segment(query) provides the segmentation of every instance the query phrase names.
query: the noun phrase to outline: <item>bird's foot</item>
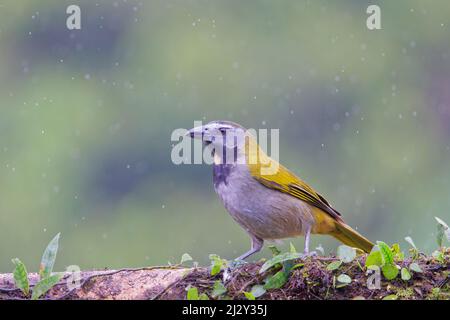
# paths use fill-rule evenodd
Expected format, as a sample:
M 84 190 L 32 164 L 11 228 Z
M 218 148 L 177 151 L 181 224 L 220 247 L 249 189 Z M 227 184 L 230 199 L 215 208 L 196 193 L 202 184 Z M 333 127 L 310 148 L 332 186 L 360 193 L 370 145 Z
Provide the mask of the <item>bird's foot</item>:
M 231 278 L 231 274 L 237 269 L 242 266 L 248 263 L 248 262 L 238 259 L 234 259 L 236 260 L 229 261 L 223 273 L 223 282 L 226 283 Z
M 244 260 L 238 258 L 234 260 L 228 262 L 228 267 L 232 269 L 235 269 L 246 264 L 248 264 L 249 263 Z
M 301 255 L 301 259 L 304 260 L 305 260 L 312 257 L 317 257 L 318 255 L 316 251 L 313 251 L 309 252 L 305 252 Z

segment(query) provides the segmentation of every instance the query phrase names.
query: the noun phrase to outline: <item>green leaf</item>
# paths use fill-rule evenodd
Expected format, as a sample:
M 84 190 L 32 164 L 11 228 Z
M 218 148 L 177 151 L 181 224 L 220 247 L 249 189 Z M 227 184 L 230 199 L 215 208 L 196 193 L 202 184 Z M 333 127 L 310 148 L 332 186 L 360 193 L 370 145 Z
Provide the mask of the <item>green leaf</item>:
M 398 261 L 403 261 L 404 259 L 404 253 L 401 251 L 400 246 L 398 243 L 394 243 L 392 247 L 392 250 L 394 254 L 394 258 Z
M 227 292 L 227 290 L 226 288 L 220 280 L 216 280 L 213 287 L 212 295 L 214 298 L 219 296 L 222 295 Z
M 383 265 L 392 265 L 394 262 L 394 260 L 392 251 L 388 245 L 382 241 L 377 241 L 377 245 L 380 251 L 383 263 Z
M 219 264 L 213 264 L 212 268 L 211 269 L 211 275 L 213 276 L 219 273 L 220 273 L 221 269 L 221 265 Z
M 373 265 L 375 265 L 381 267 L 383 264 L 383 260 L 380 252 L 377 246 L 374 246 L 374 247 L 369 255 L 367 256 L 365 264 L 366 267 Z
M 356 260 L 357 266 L 358 266 L 360 270 L 364 272 L 364 269 L 361 264 L 359 260 Z
M 256 285 L 254 286 L 253 286 L 250 292 L 244 292 L 245 297 L 249 300 L 257 300 L 255 299 L 265 294 L 266 292 L 266 291 L 262 285 Z
M 209 300 L 209 298 L 205 293 L 201 293 L 203 294 L 200 294 L 199 299 L 200 300 Z
M 432 253 L 432 257 L 436 259 L 439 263 L 444 263 L 445 261 L 444 255 L 442 251 L 437 250 Z
M 449 242 L 450 240 L 450 229 L 448 225 L 441 219 L 437 217 L 435 217 L 435 218 L 438 223 L 437 230 L 438 228 L 436 239 L 439 247 L 442 247 L 444 236 L 444 234 Z
M 326 268 L 328 271 L 332 271 L 336 270 L 341 266 L 342 262 L 340 259 L 339 261 L 335 261 L 330 263 L 331 264 L 328 264 Z
M 351 280 L 350 276 L 349 276 L 345 274 L 341 274 L 337 277 L 337 281 L 341 283 L 348 284 L 350 284 L 352 280 Z
M 244 292 L 245 297 L 249 300 L 256 300 L 256 297 L 250 292 Z
M 394 294 L 390 294 L 392 295 L 385 296 L 382 300 L 397 300 L 398 298 L 398 296 Z
M 251 290 L 250 293 L 256 298 L 257 298 L 265 294 L 266 292 L 266 291 L 262 285 L 254 285 Z
M 366 260 L 366 266 L 375 265 L 380 266 L 383 273 L 386 279 L 391 280 L 397 277 L 399 271 L 397 267 L 394 262 L 394 254 L 389 246 L 385 243 L 381 241 L 377 241 L 377 246 L 372 251 Z
M 17 288 L 18 288 L 23 292 L 25 296 L 29 296 L 29 287 L 28 274 L 25 265 L 17 258 L 11 260 L 15 266 L 15 268 L 13 272 L 14 281 Z
M 346 286 L 352 282 L 352 280 L 348 275 L 344 274 L 340 274 L 336 279 L 339 283 L 337 287 L 338 288 Z
M 303 255 L 299 253 L 292 253 L 288 253 L 280 254 L 265 262 L 259 271 L 259 273 L 262 273 L 266 271 L 275 265 L 281 263 L 285 261 L 292 260 L 300 258 Z
M 271 245 L 268 247 L 271 251 L 273 256 L 276 256 L 280 254 L 281 252 L 275 245 Z
M 56 284 L 57 284 L 64 275 L 65 274 L 61 273 L 59 274 L 55 274 L 41 280 L 33 287 L 31 300 L 36 300 L 43 295 L 49 290 Z
M 297 251 L 293 244 L 292 243 L 291 241 L 290 244 L 290 253 L 297 253 Z
M 446 229 L 450 228 L 449 227 L 443 220 L 437 217 L 435 217 L 436 221 Z
M 368 270 L 380 271 L 380 267 L 377 265 L 370 265 L 368 266 L 367 267 Z
M 421 273 L 423 272 L 419 265 L 420 264 L 415 263 L 411 263 L 409 267 L 410 270 L 417 273 Z
M 337 253 L 338 257 L 342 262 L 347 263 L 353 261 L 356 256 L 356 252 L 355 248 L 350 247 L 345 245 L 340 245 L 338 248 Z
M 394 254 L 398 254 L 401 253 L 400 247 L 398 243 L 394 243 L 392 246 L 392 250 Z
M 226 266 L 228 260 L 220 258 L 219 256 L 211 253 L 209 257 L 212 263 L 211 274 L 213 276 L 217 274 Z
M 190 287 L 187 292 L 187 300 L 199 300 L 199 298 L 198 289 L 195 287 Z
M 286 283 L 288 279 L 288 275 L 282 270 L 280 270 L 272 276 L 270 276 L 266 278 L 266 282 L 264 286 L 264 289 L 276 289 L 280 288 Z
M 294 263 L 293 260 L 289 260 L 282 262 L 283 271 L 289 276 L 290 272 L 291 272 L 293 267 L 294 267 Z
M 405 257 L 404 253 L 402 252 L 401 252 L 395 255 L 396 262 L 397 261 L 403 261 Z
M 399 272 L 399 271 L 396 265 L 394 264 L 385 264 L 381 269 L 383 274 L 387 280 L 391 280 L 396 278 Z
M 298 268 L 300 268 L 304 266 L 304 263 L 298 263 L 294 265 L 293 265 L 291 269 L 290 270 L 290 271 L 294 270 Z
M 444 235 L 444 228 L 440 223 L 439 225 L 438 223 L 437 228 L 436 240 L 439 247 L 443 247 L 442 246 Z
M 51 275 L 55 261 L 58 249 L 58 245 L 60 234 L 59 232 L 50 242 L 47 246 L 42 256 L 39 271 L 39 275 L 41 280 L 45 279 Z
M 447 241 L 450 242 L 450 228 L 446 225 L 444 232 L 446 236 Z
M 187 253 L 184 253 L 181 258 L 180 263 L 181 264 L 182 264 L 186 262 L 191 261 L 193 260 L 191 256 Z
M 407 241 L 414 249 L 418 249 L 417 248 L 413 240 L 410 236 L 408 236 L 404 238 L 406 242 Z
M 411 279 L 411 275 L 409 271 L 405 268 L 402 268 L 401 271 L 401 276 L 402 280 L 403 280 L 407 281 Z

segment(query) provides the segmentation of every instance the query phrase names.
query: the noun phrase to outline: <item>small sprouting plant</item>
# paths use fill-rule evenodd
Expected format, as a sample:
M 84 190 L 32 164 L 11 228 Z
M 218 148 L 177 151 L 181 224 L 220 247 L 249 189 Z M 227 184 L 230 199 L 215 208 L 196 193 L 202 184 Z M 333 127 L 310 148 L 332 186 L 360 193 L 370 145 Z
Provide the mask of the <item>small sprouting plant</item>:
M 403 251 L 401 251 L 400 246 L 398 243 L 394 243 L 392 246 L 392 251 L 394 255 L 394 260 L 400 262 L 404 260 L 405 256 Z
M 342 264 L 343 263 L 348 263 L 352 261 L 353 261 L 356 256 L 356 251 L 355 249 L 345 245 L 338 246 L 337 255 L 339 259 L 339 260 L 331 262 L 327 267 L 327 270 L 332 271 L 339 269 L 339 268 Z
M 444 239 L 445 237 L 450 243 L 450 229 L 448 225 L 441 219 L 437 217 L 435 217 L 436 221 L 438 222 L 437 229 L 437 236 L 436 240 L 439 247 L 442 248 Z
M 419 251 L 415 244 L 413 240 L 410 236 L 408 236 L 404 238 L 406 242 L 407 242 L 411 245 L 411 249 L 409 251 L 413 260 L 416 260 L 419 256 Z
M 280 249 L 278 249 L 275 245 L 272 245 L 268 246 L 268 249 L 271 251 L 272 255 L 272 256 L 276 256 L 280 254 L 281 253 Z M 293 244 L 291 247 L 291 251 L 293 246 Z
M 329 271 L 333 271 L 339 269 L 342 264 L 342 261 L 341 260 L 338 260 L 334 261 L 327 265 L 326 269 Z
M 401 270 L 401 276 L 402 280 L 407 281 L 409 281 L 411 278 L 411 274 L 408 270 L 408 269 L 403 267 Z
M 56 284 L 60 281 L 64 274 L 61 273 L 53 273 L 53 268 L 56 258 L 58 247 L 59 238 L 60 234 L 58 233 L 50 242 L 47 246 L 42 256 L 39 271 L 39 281 L 31 288 L 31 299 L 35 300 L 42 296 Z M 28 279 L 28 273 L 25 266 L 17 257 L 11 260 L 15 266 L 13 273 L 15 285 L 21 290 L 26 297 L 29 297 L 30 291 L 30 285 Z
M 445 253 L 446 249 L 443 245 L 445 238 L 449 243 L 450 241 L 450 229 L 448 225 L 441 219 L 437 217 L 434 218 L 437 222 L 437 228 L 436 241 L 439 247 L 440 248 L 432 253 L 432 257 L 442 264 L 445 263 Z
M 385 242 L 381 241 L 377 241 L 377 245 L 375 246 L 367 257 L 365 262 L 366 267 L 373 266 L 373 265 L 378 266 L 381 270 L 384 276 L 387 280 L 391 280 L 396 278 L 399 272 L 399 268 L 395 262 L 395 255 L 394 250 L 389 247 Z
M 340 288 L 349 285 L 352 281 L 351 277 L 346 274 L 342 273 L 336 278 L 337 284 L 335 282 L 335 287 L 338 288 Z
M 440 263 L 445 263 L 445 253 L 446 249 L 444 245 L 444 240 L 446 239 L 449 243 L 450 241 L 450 229 L 448 225 L 441 219 L 437 217 L 435 217 L 436 220 L 438 224 L 437 225 L 436 241 L 439 247 L 439 249 L 435 251 L 431 254 L 433 258 L 437 260 Z
M 254 285 L 251 290 L 250 292 L 244 292 L 245 297 L 249 300 L 257 300 L 255 299 L 265 294 L 266 292 L 266 290 L 263 285 Z
M 208 296 L 204 293 L 203 293 L 199 295 L 198 289 L 195 287 L 191 286 L 187 288 L 187 297 L 186 295 L 187 300 L 209 300 Z
M 210 253 L 209 258 L 211 262 L 211 270 L 210 274 L 213 276 L 219 274 L 221 270 L 225 269 L 227 267 L 228 261 L 225 259 L 219 258 L 221 257 L 215 254 L 211 254 Z
M 25 296 L 29 296 L 29 287 L 28 274 L 25 265 L 17 258 L 15 258 L 11 260 L 15 266 L 15 268 L 13 272 L 14 281 L 17 287 L 22 291 Z
M 218 280 L 216 281 L 215 281 L 211 295 L 214 299 L 215 298 L 219 297 L 223 295 L 228 291 L 222 282 L 223 281 Z
M 281 253 L 274 245 L 270 247 L 273 257 L 265 262 L 260 268 L 259 273 L 261 274 L 272 268 L 281 269 L 274 274 L 267 276 L 264 281 L 265 282 L 263 286 L 254 286 L 250 292 L 244 293 L 247 299 L 251 299 L 256 298 L 264 294 L 267 290 L 272 289 L 276 289 L 280 288 L 288 281 L 290 273 L 295 269 L 302 267 L 304 264 L 300 263 L 298 264 L 294 264 L 293 260 L 303 257 L 301 253 L 296 252 L 295 248 L 291 243 L 290 247 L 290 251 L 285 253 Z
M 327 265 L 327 271 L 333 271 L 338 270 L 342 264 L 351 262 L 355 259 L 356 255 L 356 249 L 345 245 L 340 245 L 337 250 L 337 256 L 340 260 L 334 261 Z M 351 277 L 344 273 L 343 273 L 333 278 L 334 287 L 338 288 L 343 287 L 349 285 L 352 281 Z
M 303 257 L 302 256 L 302 254 L 295 252 L 286 252 L 288 253 L 284 253 L 276 255 L 272 258 L 266 261 L 261 267 L 259 271 L 260 274 L 275 266 L 280 265 L 284 262 L 289 261 Z
M 337 250 L 337 255 L 341 262 L 342 261 L 344 263 L 349 263 L 353 261 L 355 259 L 356 255 L 356 249 L 345 245 L 340 245 Z
M 178 265 L 180 265 L 180 266 L 188 262 L 193 262 L 193 258 L 188 253 L 184 253 L 181 257 L 180 261 Z
M 377 241 L 377 245 L 375 246 L 367 257 L 365 265 L 368 269 L 379 268 L 387 280 L 393 280 L 400 274 L 402 280 L 409 281 L 412 277 L 412 273 L 422 273 L 423 271 L 417 262 L 414 262 L 418 257 L 419 251 L 410 237 L 406 237 L 405 239 L 412 247 L 411 251 L 413 262 L 406 267 L 401 268 L 395 263 L 404 261 L 404 254 L 400 249 L 400 247 L 397 243 L 390 247 L 385 243 L 381 241 Z
M 409 265 L 409 270 L 417 273 L 423 273 L 423 271 L 419 265 L 419 264 L 414 262 Z

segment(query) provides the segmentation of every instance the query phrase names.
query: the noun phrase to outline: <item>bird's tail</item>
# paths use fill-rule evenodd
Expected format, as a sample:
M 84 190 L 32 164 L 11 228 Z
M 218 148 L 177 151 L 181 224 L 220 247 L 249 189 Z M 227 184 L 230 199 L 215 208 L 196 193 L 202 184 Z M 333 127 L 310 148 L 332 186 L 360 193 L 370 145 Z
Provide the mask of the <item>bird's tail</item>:
M 372 242 L 363 236 L 346 224 L 342 222 L 336 222 L 335 225 L 335 230 L 330 234 L 334 237 L 346 245 L 360 249 L 367 253 L 369 253 L 374 245 Z

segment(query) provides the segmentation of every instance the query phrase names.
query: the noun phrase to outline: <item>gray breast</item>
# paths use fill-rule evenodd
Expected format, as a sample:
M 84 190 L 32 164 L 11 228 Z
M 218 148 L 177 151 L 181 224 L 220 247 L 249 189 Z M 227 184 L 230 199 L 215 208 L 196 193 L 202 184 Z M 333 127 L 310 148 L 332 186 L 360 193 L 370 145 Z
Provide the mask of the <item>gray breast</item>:
M 225 207 L 230 214 L 246 231 L 263 239 L 278 239 L 295 236 L 302 234 L 307 227 L 313 224 L 313 220 L 312 213 L 308 205 L 300 200 L 288 195 L 264 186 L 252 177 L 246 165 L 220 164 L 213 165 L 213 175 L 214 187 Z

